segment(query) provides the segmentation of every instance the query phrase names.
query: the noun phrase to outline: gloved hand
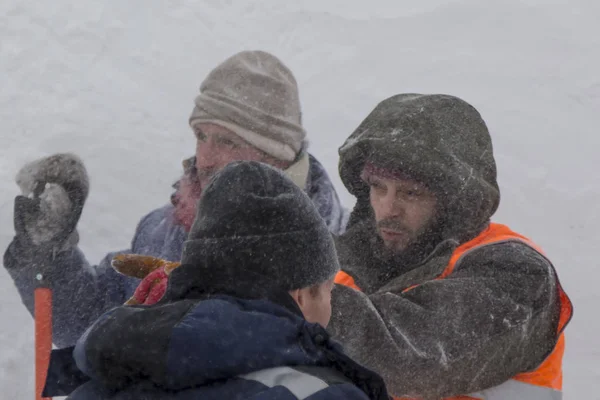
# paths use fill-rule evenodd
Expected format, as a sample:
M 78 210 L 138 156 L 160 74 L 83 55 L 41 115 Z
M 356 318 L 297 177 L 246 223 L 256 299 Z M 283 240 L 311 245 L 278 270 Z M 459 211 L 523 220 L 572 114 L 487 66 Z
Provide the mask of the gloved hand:
M 112 264 L 113 268 L 122 274 L 142 279 L 142 281 L 135 290 L 134 294 L 124 305 L 152 305 L 159 301 L 163 296 L 166 290 L 168 281 L 168 277 L 172 270 L 178 267 L 180 263 L 163 260 L 155 257 L 132 254 L 121 254 L 113 257 Z
M 17 173 L 16 180 L 23 194 L 16 196 L 14 206 L 14 225 L 17 239 L 21 245 L 32 247 L 32 252 L 42 253 L 59 251 L 67 246 L 77 245 L 78 239 L 76 227 L 89 191 L 89 181 L 85 167 L 80 159 L 72 154 L 57 154 L 37 160 L 27 164 Z
M 147 275 L 136 289 L 133 296 L 124 304 L 129 305 L 137 305 L 135 304 L 151 305 L 157 303 L 163 296 L 166 291 L 168 281 L 168 277 L 163 267 L 153 271 Z

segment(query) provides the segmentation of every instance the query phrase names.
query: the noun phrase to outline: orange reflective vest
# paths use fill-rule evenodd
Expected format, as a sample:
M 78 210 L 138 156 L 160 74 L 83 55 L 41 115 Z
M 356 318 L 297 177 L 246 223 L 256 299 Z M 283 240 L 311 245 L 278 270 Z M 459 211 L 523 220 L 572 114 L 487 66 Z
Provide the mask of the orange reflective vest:
M 531 372 L 517 374 L 511 379 L 497 386 L 475 393 L 447 398 L 447 400 L 471 399 L 490 400 L 504 400 L 508 399 L 531 400 L 537 400 L 562 399 L 562 360 L 564 352 L 565 341 L 563 332 L 571 317 L 573 311 L 572 304 L 557 279 L 560 303 L 560 315 L 557 333 L 558 339 L 554 349 L 538 368 Z M 543 255 L 542 250 L 526 237 L 512 231 L 507 226 L 493 223 L 477 237 L 455 249 L 446 268 L 436 279 L 443 279 L 451 275 L 457 265 L 466 254 L 481 247 L 502 242 L 515 241 L 524 243 Z M 352 277 L 341 270 L 336 277 L 334 282 L 360 290 Z M 405 289 L 403 293 L 415 288 L 418 284 Z

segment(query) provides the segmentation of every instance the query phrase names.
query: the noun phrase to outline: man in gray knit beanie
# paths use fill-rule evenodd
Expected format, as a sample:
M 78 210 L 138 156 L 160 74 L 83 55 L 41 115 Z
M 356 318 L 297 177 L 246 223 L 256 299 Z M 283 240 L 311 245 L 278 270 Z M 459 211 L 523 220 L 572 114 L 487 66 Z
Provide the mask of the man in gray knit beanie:
M 292 181 L 307 192 L 332 232 L 337 234 L 342 232 L 348 215 L 340 205 L 338 197 L 326 173 L 320 163 L 306 152 L 306 132 L 302 125 L 302 115 L 297 82 L 290 69 L 274 56 L 264 51 L 243 51 L 228 58 L 210 72 L 200 86 L 200 93 L 195 99 L 195 105 L 189 118 L 189 123 L 197 138 L 196 155 L 192 162 L 187 162 L 191 177 L 187 191 L 185 187 L 186 179 L 182 180 L 184 197 L 181 202 L 175 197 L 178 219 L 189 229 L 195 213 L 195 206 L 202 190 L 214 175 L 232 161 L 260 161 L 283 170 Z M 192 193 L 186 204 L 185 193 Z
M 200 93 L 195 100 L 195 106 L 189 120 L 191 128 L 205 124 L 215 124 L 231 131 L 248 143 L 274 159 L 286 162 L 293 162 L 302 150 L 306 134 L 301 121 L 301 109 L 297 83 L 292 73 L 280 60 L 268 53 L 260 51 L 244 51 L 229 58 L 210 72 L 200 87 Z

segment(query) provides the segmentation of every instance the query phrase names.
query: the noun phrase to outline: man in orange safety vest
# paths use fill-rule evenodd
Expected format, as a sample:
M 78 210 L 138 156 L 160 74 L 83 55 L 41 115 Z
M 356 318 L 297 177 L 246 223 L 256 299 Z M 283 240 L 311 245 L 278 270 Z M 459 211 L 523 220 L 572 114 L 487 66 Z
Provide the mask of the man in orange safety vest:
M 502 225 L 489 221 L 499 205 L 500 197 L 491 139 L 485 123 L 477 110 L 461 99 L 446 95 L 401 94 L 384 100 L 374 109 L 340 148 L 340 174 L 345 186 L 357 199 L 346 231 L 336 242 L 342 270 L 336 278 L 337 286 L 332 295 L 333 314 L 330 329 L 334 337 L 341 341 L 350 356 L 383 376 L 392 394 L 398 398 L 455 399 L 562 399 L 562 360 L 564 349 L 564 329 L 572 315 L 572 305 L 559 283 L 555 269 L 541 249 L 527 238 Z

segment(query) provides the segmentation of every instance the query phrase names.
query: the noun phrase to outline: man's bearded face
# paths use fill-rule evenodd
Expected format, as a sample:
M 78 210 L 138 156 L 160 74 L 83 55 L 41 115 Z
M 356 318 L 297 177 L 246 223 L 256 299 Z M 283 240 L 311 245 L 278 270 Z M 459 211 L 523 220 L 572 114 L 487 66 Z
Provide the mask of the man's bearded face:
M 375 216 L 377 233 L 384 243 L 386 248 L 396 254 L 400 254 L 419 239 L 432 223 L 436 216 L 437 200 L 435 194 L 422 184 L 409 178 L 400 176 L 392 176 L 369 171 L 365 171 L 362 176 L 364 181 L 370 186 L 370 203 Z

